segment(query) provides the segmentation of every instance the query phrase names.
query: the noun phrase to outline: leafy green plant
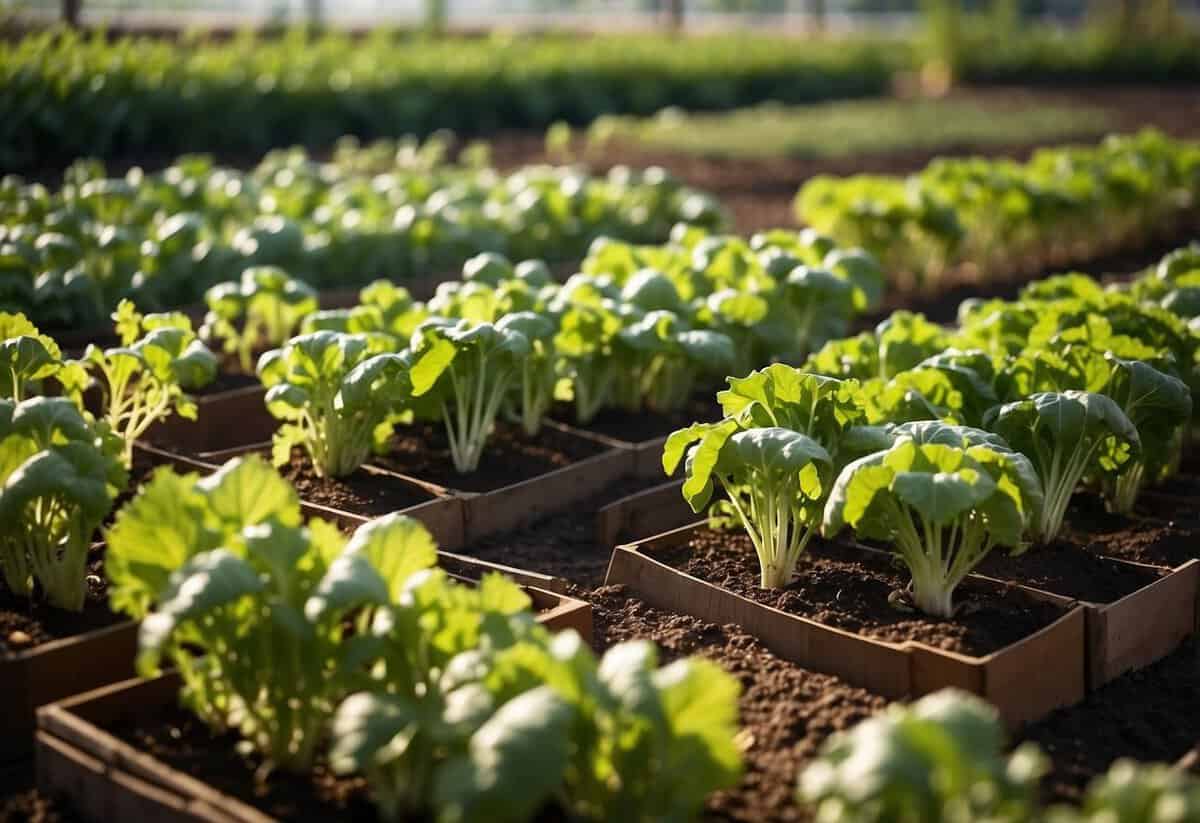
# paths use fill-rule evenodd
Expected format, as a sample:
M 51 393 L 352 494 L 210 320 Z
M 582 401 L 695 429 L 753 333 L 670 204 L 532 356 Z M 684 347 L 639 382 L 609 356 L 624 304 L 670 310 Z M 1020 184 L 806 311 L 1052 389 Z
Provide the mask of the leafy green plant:
M 82 610 L 85 601 L 88 552 L 97 530 L 109 512 L 116 496 L 126 483 L 126 474 L 120 462 L 120 441 L 109 433 L 104 423 L 95 424 L 86 419 L 72 401 L 64 398 L 34 397 L 18 403 L 0 399 L 0 524 L 0 566 L 6 586 L 16 596 L 33 598 L 35 582 L 51 606 L 74 611 Z
M 425 671 L 396 690 L 355 693 L 341 705 L 334 720 L 331 759 L 337 771 L 366 773 L 384 820 L 401 820 L 424 812 L 439 821 L 525 821 L 553 802 L 574 816 L 590 820 L 681 821 L 692 820 L 711 791 L 734 783 L 742 765 L 734 737 L 738 684 L 710 662 L 686 658 L 659 670 L 654 646 L 641 640 L 618 645 L 597 662 L 577 634 L 568 631 L 553 637 L 530 623 L 527 614 L 491 620 L 490 641 L 449 655 L 452 633 L 413 632 L 420 610 L 434 609 L 437 599 L 417 595 L 392 611 L 390 646 L 406 641 L 398 655 L 387 654 L 389 680 L 396 662 L 411 660 L 404 671 Z M 429 667 L 421 653 L 440 663 Z
M 948 618 L 954 616 L 954 588 L 998 545 L 1018 551 L 1032 515 L 1040 509 L 1039 489 L 1009 452 L 984 445 L 964 447 L 933 442 L 920 444 L 904 437 L 886 450 L 862 457 L 846 466 L 833 484 L 824 513 L 822 530 L 830 537 L 849 525 L 861 537 L 889 542 L 911 574 L 911 597 L 918 608 L 933 616 Z
M 281 348 L 264 353 L 256 370 L 267 391 L 265 400 L 268 411 L 283 422 L 273 438 L 273 460 L 278 466 L 289 463 L 293 447 L 301 447 L 308 455 L 318 476 L 342 477 L 362 466 L 373 448 L 383 446 L 412 394 L 410 375 L 411 360 L 406 356 L 383 351 L 378 338 L 328 331 L 318 331 L 292 338 Z
M 79 362 L 101 386 L 103 397 L 102 415 L 112 431 L 124 440 L 123 460 L 127 467 L 131 465 L 133 444 L 154 424 L 174 413 L 188 420 L 196 420 L 196 404 L 186 390 L 204 386 L 215 378 L 218 369 L 216 358 L 195 335 L 186 316 L 178 313 L 142 315 L 131 301 L 121 301 L 113 317 L 122 346 L 104 349 L 90 343 Z
M 461 474 L 476 471 L 504 398 L 513 380 L 522 375 L 522 370 L 532 351 L 529 339 L 515 327 L 520 323 L 473 323 L 465 320 L 455 323 L 434 317 L 421 325 L 413 335 L 411 380 L 413 397 L 429 395 L 427 402 L 439 405 L 446 428 L 453 464 Z
M 544 315 L 529 311 L 507 314 L 497 325 L 518 332 L 524 336 L 530 345 L 530 352 L 521 362 L 519 388 L 512 391 L 512 401 L 517 411 L 515 415 L 521 422 L 524 431 L 530 438 L 537 435 L 554 400 L 558 379 L 557 361 L 553 340 L 558 329 L 552 319 Z
M 985 422 L 986 428 L 999 434 L 1016 450 L 1024 454 L 1032 463 L 1040 476 L 1044 493 L 1044 505 L 1031 527 L 1032 537 L 1040 543 L 1049 543 L 1058 537 L 1072 494 L 1087 473 L 1118 476 L 1140 452 L 1140 441 L 1137 429 L 1117 404 L 1107 396 L 1090 391 L 1038 392 L 1025 399 L 1005 404 L 990 411 Z
M 0 365 L 0 398 L 6 398 L 18 403 L 38 392 L 46 379 L 54 377 L 68 394 L 77 394 L 86 382 L 86 376 L 77 364 L 63 359 L 60 348 L 52 338 L 43 334 L 22 314 L 0 313 Z
M 798 792 L 800 802 L 814 807 L 817 820 L 847 823 L 972 823 L 985 820 L 997 823 L 1030 823 L 1037 819 L 1037 783 L 1046 768 L 1046 759 L 1035 744 L 1024 744 L 1006 755 L 1003 726 L 995 709 L 975 696 L 947 688 L 907 705 L 896 704 L 848 731 L 835 734 L 825 743 L 820 758 L 801 773 Z
M 205 295 L 208 312 L 200 335 L 206 339 L 222 341 L 224 352 L 236 356 L 244 373 L 251 373 L 254 367 L 253 354 L 256 349 L 279 346 L 291 336 L 303 318 L 318 309 L 317 292 L 306 284 L 288 276 L 284 270 L 276 266 L 252 266 L 243 271 L 239 280 L 219 284 L 210 288 Z
M 1177 466 L 1181 458 L 1184 429 L 1192 417 L 1191 392 L 1183 381 L 1162 372 L 1145 362 L 1126 360 L 1109 356 L 1112 371 L 1102 392 L 1112 398 L 1136 429 L 1140 450 L 1121 473 L 1105 472 L 1102 477 L 1103 489 L 1107 507 L 1115 513 L 1131 513 L 1144 484 L 1159 480 Z
M 173 495 L 176 514 L 223 526 L 220 535 L 193 526 L 177 547 L 170 566 L 160 560 L 148 572 L 132 559 L 139 547 L 119 539 L 120 573 L 131 577 L 128 590 L 151 596 L 154 607 L 143 619 L 139 635 L 138 670 L 145 676 L 156 674 L 164 658 L 177 668 L 184 683 L 182 695 L 185 705 L 216 730 L 234 729 L 264 755 L 272 766 L 302 773 L 311 767 L 316 748 L 325 738 L 329 719 L 344 690 L 343 645 L 373 612 L 397 596 L 406 577 L 427 559 L 432 541 L 419 523 L 395 515 L 359 532 L 348 544 L 335 527 L 318 520 L 299 526 L 299 505 L 291 488 L 260 461 L 227 464 L 223 473 L 207 481 L 191 482 L 168 473 L 155 478 L 145 492 L 161 504 L 168 491 L 185 491 L 182 497 Z M 155 501 L 131 508 L 112 530 L 115 537 L 127 537 L 149 527 L 144 518 L 156 509 Z M 254 497 L 260 488 L 242 484 L 252 477 L 278 509 L 270 513 Z M 391 557 L 379 549 L 386 542 Z
M 1079 808 L 1055 807 L 1046 816 L 1047 823 L 1169 823 L 1200 818 L 1200 780 L 1180 769 L 1161 764 L 1140 764 L 1128 759 L 1115 761 L 1106 773 L 1094 779 L 1087 789 Z

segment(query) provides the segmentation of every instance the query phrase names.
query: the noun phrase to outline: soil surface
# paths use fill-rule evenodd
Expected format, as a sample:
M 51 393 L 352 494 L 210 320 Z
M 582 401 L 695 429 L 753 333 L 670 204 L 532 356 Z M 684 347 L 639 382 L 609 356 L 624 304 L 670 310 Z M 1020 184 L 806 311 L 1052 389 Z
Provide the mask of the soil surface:
M 740 681 L 743 690 L 739 702 L 746 771 L 736 788 L 714 794 L 708 802 L 708 819 L 771 823 L 810 819 L 792 800 L 798 771 L 817 754 L 823 741 L 833 732 L 848 729 L 885 706 L 886 700 L 828 675 L 816 673 L 779 658 L 736 625 L 719 626 L 691 617 L 658 610 L 627 594 L 622 586 L 603 587 L 586 594 L 593 605 L 594 632 L 598 652 L 620 642 L 635 639 L 650 639 L 660 646 L 660 665 L 693 654 L 713 660 Z
M 968 582 L 959 586 L 954 595 L 960 611 L 953 620 L 934 619 L 903 605 L 891 605 L 889 597 L 907 587 L 908 573 L 889 558 L 814 540 L 791 585 L 781 590 L 765 590 L 759 587 L 759 564 L 751 542 L 744 532 L 720 532 L 702 528 L 687 544 L 655 552 L 655 558 L 687 573 L 765 605 L 828 625 L 889 642 L 917 641 L 941 649 L 978 656 L 997 651 L 1032 634 L 1063 616 L 1063 608 Z
M 557 470 L 606 451 L 603 445 L 545 426 L 535 437 L 529 437 L 519 426 L 498 421 L 486 446 L 477 471 L 460 475 L 453 466 L 444 426 L 440 423 L 398 428 L 387 453 L 371 460 L 374 465 L 450 489 L 479 493 L 492 491 Z
M 1156 581 L 1161 576 L 1154 571 L 1126 564 L 1101 556 L 1087 548 L 1091 541 L 1086 539 L 1080 544 L 1068 538 L 1058 540 L 1046 546 L 1034 546 L 1016 557 L 1001 551 L 993 551 L 975 570 L 979 574 L 1014 582 L 1073 598 L 1095 603 L 1111 603 Z
M 1132 758 L 1145 762 L 1174 763 L 1191 751 L 1200 739 L 1200 712 L 1196 711 L 1200 688 L 1200 641 L 1194 636 L 1169 657 L 1149 667 L 1127 674 L 1089 695 L 1082 704 L 1056 712 L 1025 730 L 1021 738 L 1037 742 L 1051 758 L 1052 770 L 1042 783 L 1047 799 L 1077 803 L 1088 782 L 1118 759 Z
M 598 510 L 622 498 L 662 483 L 662 479 L 626 478 L 613 483 L 597 494 L 573 505 L 569 510 L 506 533 L 486 538 L 458 551 L 458 553 L 501 564 L 558 577 L 588 588 L 600 585 L 604 580 L 611 555 L 611 547 L 597 544 L 596 517 Z
M 577 423 L 572 406 L 560 404 L 552 412 L 552 419 L 558 420 L 580 429 L 630 444 L 636 444 L 666 436 L 695 422 L 711 422 L 721 418 L 721 410 L 715 399 L 718 388 L 714 386 L 710 391 L 697 393 L 682 410 L 674 412 L 658 412 L 647 410 L 634 413 L 618 409 L 602 409 L 592 420 L 585 424 Z
M 289 465 L 280 468 L 282 476 L 293 484 L 303 501 L 326 506 L 356 514 L 372 516 L 385 514 L 404 509 L 435 499 L 434 495 L 401 479 L 373 473 L 366 469 L 360 469 L 345 478 L 319 477 L 314 470 L 311 460 L 303 450 L 294 447 Z
M 4 586 L 0 584 L 0 659 L 7 653 L 26 651 L 51 641 L 71 637 L 118 623 L 125 618 L 109 609 L 107 603 L 107 582 L 103 574 L 103 547 L 93 547 L 89 555 L 86 598 L 83 610 L 77 613 L 48 606 L 37 589 L 32 600 L 15 596 Z

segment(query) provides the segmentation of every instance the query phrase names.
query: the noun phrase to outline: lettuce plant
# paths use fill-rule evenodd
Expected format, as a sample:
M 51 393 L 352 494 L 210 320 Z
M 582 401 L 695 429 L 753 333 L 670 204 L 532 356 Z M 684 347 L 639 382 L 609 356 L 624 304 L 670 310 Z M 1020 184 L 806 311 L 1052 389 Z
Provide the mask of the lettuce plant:
M 206 339 L 222 341 L 224 352 L 236 356 L 243 371 L 249 374 L 253 369 L 253 354 L 256 348 L 279 346 L 291 336 L 304 317 L 318 309 L 317 293 L 312 287 L 291 277 L 278 266 L 253 266 L 244 270 L 239 280 L 221 283 L 210 288 L 204 295 L 208 310 L 200 335 Z
M 570 382 L 576 422 L 586 425 L 610 402 L 614 388 L 621 377 L 621 365 L 614 355 L 615 341 L 624 324 L 620 316 L 609 307 L 601 304 L 580 303 L 566 307 L 561 317 L 559 331 L 555 338 L 554 344 L 562 363 L 563 372 Z
M 183 703 L 217 731 L 236 730 L 275 767 L 303 773 L 311 767 L 315 750 L 326 738 L 329 720 L 356 667 L 345 661 L 346 650 L 377 609 L 397 598 L 408 575 L 432 563 L 437 549 L 422 525 L 396 514 L 362 529 L 348 542 L 334 526 L 316 519 L 302 526 L 298 498 L 291 487 L 258 458 L 234 460 L 203 481 L 162 469 L 119 516 L 109 535 L 113 603 L 142 618 L 137 668 L 145 676 L 156 674 L 165 659 L 180 672 Z M 143 542 L 148 533 L 161 534 L 164 551 Z
M 152 425 L 174 413 L 190 421 L 196 418 L 196 404 L 185 389 L 200 388 L 215 379 L 218 367 L 216 359 L 192 331 L 190 319 L 179 313 L 141 315 L 130 301 L 124 299 L 113 316 L 122 346 L 102 350 L 90 343 L 79 363 L 100 383 L 103 396 L 103 415 L 112 431 L 125 440 L 123 459 L 127 467 L 131 465 L 133 445 Z
M 1040 509 L 1036 488 L 1028 485 L 1028 472 L 1022 471 L 1009 453 L 983 445 L 963 448 L 939 443 L 922 444 L 903 438 L 886 450 L 862 457 L 846 466 L 835 481 L 824 511 L 823 530 L 830 537 L 850 525 L 860 537 L 887 541 L 911 574 L 911 598 L 922 612 L 947 619 L 954 615 L 953 593 L 958 584 L 998 545 L 1018 550 L 1032 513 Z
M 1030 459 L 1041 479 L 1045 500 L 1040 515 L 1031 525 L 1032 537 L 1040 543 L 1049 543 L 1058 536 L 1072 495 L 1083 478 L 1091 471 L 1101 476 L 1119 475 L 1140 452 L 1140 441 L 1136 427 L 1117 404 L 1109 397 L 1092 391 L 1038 392 L 1027 398 L 996 407 L 988 413 L 984 427 L 999 434 L 1012 446 Z
M 446 427 L 453 465 L 461 473 L 470 473 L 476 470 L 501 405 L 512 382 L 521 376 L 524 364 L 533 353 L 529 339 L 512 324 L 471 323 L 465 320 L 456 323 L 433 317 L 421 325 L 413 334 L 411 379 L 413 397 L 429 396 L 427 402 L 439 404 Z
M 848 731 L 836 733 L 825 743 L 820 757 L 800 774 L 798 800 L 814 809 L 816 820 L 852 823 L 1031 823 L 1039 819 L 1037 812 L 1038 781 L 1048 764 L 1035 744 L 1024 744 L 1007 754 L 1003 726 L 995 709 L 975 696 L 947 688 L 907 705 L 896 704 Z
M 15 596 L 33 597 L 35 582 L 51 605 L 68 610 L 81 611 L 86 597 L 86 563 L 95 532 L 109 512 L 116 495 L 126 485 L 126 475 L 120 460 L 121 442 L 107 431 L 106 424 L 89 422 L 70 399 L 37 397 L 18 403 L 0 399 L 0 524 L 0 566 L 5 584 Z
M 372 449 L 386 442 L 411 393 L 409 378 L 410 361 L 406 356 L 380 351 L 383 341 L 364 335 L 320 331 L 291 338 L 282 348 L 269 351 L 260 358 L 256 371 L 267 390 L 265 400 L 268 411 L 283 422 L 273 438 L 273 460 L 278 466 L 289 462 L 293 446 L 306 451 L 318 476 L 340 477 L 352 473 L 364 463 Z

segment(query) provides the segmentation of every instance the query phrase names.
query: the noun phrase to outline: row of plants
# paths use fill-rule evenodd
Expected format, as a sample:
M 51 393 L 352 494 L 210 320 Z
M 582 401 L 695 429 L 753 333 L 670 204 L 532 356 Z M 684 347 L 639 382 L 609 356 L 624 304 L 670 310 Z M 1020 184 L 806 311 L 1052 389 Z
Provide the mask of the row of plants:
M 455 467 L 462 473 L 475 471 L 497 418 L 519 421 L 527 436 L 534 437 L 556 402 L 572 404 L 575 422 L 586 424 L 603 410 L 674 412 L 684 408 L 698 386 L 709 385 L 727 371 L 765 358 L 800 357 L 846 329 L 852 317 L 878 304 L 883 278 L 873 259 L 860 251 L 835 249 L 827 239 L 812 232 L 771 231 L 745 240 L 680 224 L 667 245 L 643 246 L 606 239 L 596 240 L 577 274 L 558 284 L 541 261 L 513 262 L 489 252 L 468 260 L 461 280 L 442 283 L 428 303 L 415 302 L 405 290 L 382 280 L 364 289 L 355 308 L 312 312 L 303 318 L 288 299 L 287 277 L 240 283 L 241 293 L 260 295 L 257 309 L 243 299 L 223 314 L 224 346 L 248 363 L 248 353 L 264 342 L 266 332 L 302 331 L 259 359 L 256 372 L 267 389 L 267 410 L 283 422 L 275 438 L 275 460 L 286 464 L 293 446 L 304 448 L 321 475 L 348 475 L 388 442 L 394 423 L 440 419 L 446 428 Z M 230 284 L 209 292 L 214 316 L 222 311 Z
M 607 113 L 650 114 L 670 104 L 693 109 L 729 108 L 765 100 L 799 102 L 882 93 L 888 88 L 893 52 L 884 43 L 809 43 L 801 50 L 788 38 L 741 35 L 678 39 L 662 35 L 623 35 L 619 37 L 517 36 L 431 38 L 383 30 L 361 37 L 296 29 L 276 38 L 244 33 L 227 40 L 188 38 L 175 41 L 51 30 L 0 45 L 0 166 L 45 166 L 78 156 L 131 157 L 203 150 L 250 154 L 293 143 L 322 147 L 347 132 L 365 138 L 431 133 L 442 128 L 480 135 L 502 128 L 541 128 L 560 120 L 583 124 Z
M 728 221 L 715 199 L 681 184 L 662 169 L 615 168 L 602 179 L 571 167 L 529 166 L 503 176 L 489 167 L 486 145 L 465 150 L 459 163 L 448 160 L 449 139 L 441 135 L 421 143 L 409 138 L 362 145 L 352 139 L 341 141 L 328 162 L 319 162 L 299 148 L 271 151 L 249 172 L 223 167 L 204 154 L 183 156 L 157 174 L 136 167 L 121 177 L 112 176 L 99 160 L 80 160 L 67 169 L 57 190 L 10 175 L 0 180 L 0 310 L 23 312 L 42 327 L 94 327 L 102 322 L 122 298 L 132 298 L 144 312 L 175 308 L 198 301 L 208 288 L 256 265 L 278 265 L 315 288 L 357 287 L 379 277 L 403 280 L 452 270 L 481 250 L 560 261 L 579 257 L 596 237 L 612 234 L 636 242 L 662 242 L 679 220 L 716 230 Z
M 762 587 L 788 586 L 815 534 L 834 536 L 849 526 L 859 538 L 883 542 L 909 571 L 911 600 L 924 613 L 948 619 L 955 614 L 954 589 L 997 547 L 1013 553 L 1036 552 L 1057 540 L 1073 493 L 1085 486 L 1102 496 L 1109 511 L 1130 514 L 1143 491 L 1175 475 L 1192 428 L 1200 333 L 1184 295 L 1200 275 L 1200 248 L 1176 251 L 1133 283 L 1107 288 L 1082 273 L 1062 275 L 1027 285 L 1018 300 L 965 301 L 956 328 L 943 328 L 909 312 L 896 312 L 873 331 L 828 343 L 798 368 L 778 363 L 735 379 L 717 397 L 725 417 L 716 423 L 697 423 L 670 436 L 662 460 L 668 474 L 685 464 L 684 496 L 696 512 L 706 511 L 718 490 L 725 493 L 714 512 L 744 527 L 759 557 Z
M 1081 262 L 1173 234 L 1178 221 L 1192 212 L 1200 185 L 1200 143 L 1173 139 L 1153 129 L 1130 135 L 1113 135 L 1096 145 L 1037 149 L 1027 161 L 978 157 L 938 158 L 921 171 L 909 176 L 862 175 L 812 178 L 798 193 L 795 205 L 800 220 L 845 244 L 862 246 L 876 255 L 890 275 L 924 285 L 933 285 L 950 269 L 971 264 L 984 279 Z

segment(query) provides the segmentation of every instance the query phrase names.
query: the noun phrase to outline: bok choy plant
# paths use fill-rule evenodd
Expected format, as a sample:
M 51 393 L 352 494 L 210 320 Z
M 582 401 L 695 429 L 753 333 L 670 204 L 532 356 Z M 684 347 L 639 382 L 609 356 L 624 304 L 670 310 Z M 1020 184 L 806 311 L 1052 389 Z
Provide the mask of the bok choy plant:
M 985 445 L 959 447 L 937 443 L 920 444 L 904 437 L 886 450 L 862 457 L 846 466 L 835 481 L 824 511 L 823 532 L 830 537 L 849 525 L 861 537 L 889 542 L 911 574 L 911 597 L 920 611 L 948 619 L 954 615 L 953 591 L 996 545 L 1018 550 L 1032 514 L 1040 509 L 1039 491 L 1014 455 Z
M 411 394 L 409 358 L 382 350 L 387 341 L 366 335 L 319 331 L 291 338 L 282 348 L 264 353 L 256 367 L 262 383 L 268 390 L 265 399 L 268 411 L 283 422 L 273 439 L 273 461 L 278 465 L 288 464 L 293 446 L 302 448 L 310 457 L 317 475 L 339 477 L 352 473 L 364 463 L 372 449 L 385 443 Z
M 1110 397 L 1091 391 L 1037 392 L 1027 398 L 995 407 L 988 414 L 984 427 L 999 434 L 1014 448 L 1030 460 L 1040 476 L 1044 493 L 1044 503 L 1039 516 L 1031 525 L 1031 535 L 1039 543 L 1049 543 L 1058 537 L 1072 494 L 1089 471 L 1101 476 L 1115 476 L 1130 468 L 1129 463 L 1140 455 L 1140 440 L 1136 427 Z
M 742 378 L 728 378 L 730 388 L 717 394 L 725 416 L 721 422 L 689 426 L 670 435 L 664 448 L 663 467 L 671 475 L 686 455 L 683 495 L 697 514 L 708 506 L 718 483 L 755 548 L 760 564 L 760 583 L 765 589 L 787 586 L 808 543 L 820 527 L 821 512 L 830 487 L 841 439 L 847 428 L 865 421 L 857 401 L 857 383 L 804 373 L 783 364 L 775 364 Z
M 126 483 L 126 473 L 120 461 L 121 441 L 109 433 L 105 423 L 92 423 L 66 398 L 33 397 L 20 403 L 0 399 L 0 567 L 6 587 L 16 596 L 33 598 L 35 582 L 51 606 L 79 612 L 85 603 L 88 550 L 97 530 L 110 510 L 114 499 Z
M 152 425 L 174 413 L 186 419 L 196 420 L 196 403 L 185 390 L 202 387 L 214 380 L 218 368 L 216 358 L 196 336 L 186 315 L 175 313 L 141 315 L 130 301 L 124 299 L 113 316 L 122 346 L 102 350 L 90 343 L 79 363 L 99 382 L 103 395 L 103 415 L 112 431 L 125 440 L 123 459 L 127 467 L 131 466 L 133 445 Z
M 236 356 L 244 373 L 251 373 L 254 366 L 252 358 L 256 348 L 267 348 L 282 345 L 294 332 L 303 318 L 318 309 L 317 293 L 311 286 L 290 276 L 278 266 L 253 266 L 244 270 L 239 280 L 215 285 L 204 294 L 208 310 L 200 335 L 205 339 L 221 341 L 225 352 Z
M 440 318 L 431 318 L 415 330 L 412 341 L 412 393 L 415 398 L 429 395 L 428 402 L 440 404 L 454 466 L 461 474 L 476 471 L 502 403 L 513 381 L 521 377 L 523 365 L 533 352 L 530 341 L 517 327 L 520 323 L 474 323 L 464 320 L 456 323 Z

